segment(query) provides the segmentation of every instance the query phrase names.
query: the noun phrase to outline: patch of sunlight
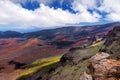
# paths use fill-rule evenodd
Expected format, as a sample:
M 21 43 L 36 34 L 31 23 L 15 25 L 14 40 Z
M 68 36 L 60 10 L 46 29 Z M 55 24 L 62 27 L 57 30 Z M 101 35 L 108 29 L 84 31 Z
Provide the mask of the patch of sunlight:
M 38 70 L 46 66 L 53 64 L 57 62 L 59 62 L 59 61 L 61 57 L 62 56 L 55 56 L 53 57 L 45 58 L 41 60 L 37 60 L 31 64 L 26 66 L 24 66 L 28 68 L 20 74 L 19 78 L 29 75 L 33 74 Z

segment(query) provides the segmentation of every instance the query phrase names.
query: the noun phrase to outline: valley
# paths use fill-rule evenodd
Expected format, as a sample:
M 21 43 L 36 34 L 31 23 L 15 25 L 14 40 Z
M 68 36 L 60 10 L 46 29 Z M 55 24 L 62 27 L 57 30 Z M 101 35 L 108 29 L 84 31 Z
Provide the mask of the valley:
M 83 53 L 86 51 L 84 55 L 83 57 L 86 56 L 86 58 L 85 59 L 90 57 L 92 56 L 99 51 L 100 47 L 95 47 L 104 43 L 100 40 L 104 41 L 103 40 L 105 36 L 105 35 L 117 25 L 120 23 L 109 23 L 111 24 L 96 25 L 92 26 L 80 27 L 66 27 L 54 29 L 38 31 L 34 32 L 22 33 L 9 31 L 10 35 L 6 32 L 1 32 L 0 35 L 0 78 L 5 78 L 11 75 L 17 75 L 14 78 L 18 77 L 21 72 L 23 73 L 21 76 L 24 75 L 23 71 L 27 69 L 28 69 L 27 74 L 25 73 L 26 75 L 35 72 L 39 69 L 43 68 L 48 65 L 53 64 L 54 64 L 54 56 L 60 56 L 61 56 L 67 53 L 72 50 L 77 49 L 83 49 L 79 51 Z M 33 70 L 30 70 L 30 73 L 29 71 L 29 67 L 23 67 L 32 63 L 34 64 L 34 60 L 35 61 L 38 60 L 41 62 L 34 65 L 36 65 L 36 68 L 34 67 L 33 66 Z M 53 60 L 50 63 L 44 62 L 44 59 L 49 60 L 50 56 L 52 58 L 53 56 Z M 55 60 L 55 64 L 60 60 L 60 57 L 59 58 L 59 59 Z M 61 58 L 61 62 L 65 62 L 63 58 Z M 90 52 L 90 54 L 86 53 L 89 52 Z M 37 69 L 34 71 L 34 68 Z M 71 64 L 75 64 L 77 63 L 73 63 Z M 68 68 L 72 69 L 71 67 Z M 74 55 L 73 55 L 74 57 L 76 56 Z M 40 61 L 43 60 L 43 62 Z M 86 49 L 84 50 L 85 47 Z M 82 55 L 81 53 L 80 56 Z M 10 79 L 13 80 L 15 79 Z M 43 63 L 43 67 L 42 65 Z M 69 58 L 69 55 L 68 56 Z M 86 61 L 85 62 L 86 64 Z M 6 75 L 7 74 L 9 75 Z
M 0 0 L 0 80 L 120 80 L 120 7 L 119 9 L 120 4 L 120 0 Z

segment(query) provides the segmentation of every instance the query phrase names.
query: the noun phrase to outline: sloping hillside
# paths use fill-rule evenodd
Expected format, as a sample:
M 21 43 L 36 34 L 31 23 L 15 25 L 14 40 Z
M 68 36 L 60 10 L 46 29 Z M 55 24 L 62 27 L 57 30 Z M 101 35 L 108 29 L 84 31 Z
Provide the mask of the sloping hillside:
M 120 59 L 120 25 L 118 26 L 117 26 L 112 30 L 110 31 L 106 37 L 105 48 L 104 50 L 110 54 L 112 58 Z
M 117 26 L 107 34 L 104 48 L 103 50 L 104 52 L 100 53 L 97 54 L 89 59 L 89 67 L 88 65 L 89 70 L 90 70 L 88 74 L 84 74 L 82 75 L 80 80 L 120 80 L 120 27 L 119 25 Z M 108 53 L 103 53 L 106 52 Z M 89 79 L 86 79 L 87 78 Z
M 88 59 L 92 56 L 96 54 L 101 48 L 103 44 L 103 42 L 98 42 L 101 44 L 96 43 L 96 46 L 92 47 L 94 46 L 90 46 L 86 48 L 81 49 L 79 48 L 72 48 L 69 52 L 62 56 L 62 58 L 61 58 L 59 63 L 58 61 L 56 65 L 54 64 L 50 65 L 52 64 L 42 67 L 43 68 L 39 68 L 39 70 L 33 72 L 33 73 L 26 75 L 24 73 L 20 74 L 23 75 L 19 77 L 18 80 L 28 80 L 32 79 L 37 80 L 62 80 L 60 79 L 65 80 L 77 80 L 79 79 L 81 74 L 85 71 L 88 71 L 87 67 L 88 63 Z M 26 72 L 25 70 L 26 74 L 28 70 L 29 73 L 30 68 L 29 70 L 29 66 Z
M 0 31 L 0 38 L 9 38 L 22 37 L 23 35 L 23 34 L 19 32 L 13 31 Z

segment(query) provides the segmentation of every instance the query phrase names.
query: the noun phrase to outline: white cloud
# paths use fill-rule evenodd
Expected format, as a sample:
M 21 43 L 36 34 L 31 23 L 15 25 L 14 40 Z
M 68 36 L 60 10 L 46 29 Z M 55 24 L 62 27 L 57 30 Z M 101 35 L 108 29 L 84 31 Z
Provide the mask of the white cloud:
M 74 0 L 72 4 L 72 9 L 76 11 L 78 11 L 78 13 L 74 14 L 75 13 L 70 13 L 70 12 L 66 10 L 62 10 L 61 8 L 56 9 L 48 7 L 47 5 L 50 4 L 56 0 L 30 0 L 33 1 L 38 1 L 42 4 L 40 4 L 40 8 L 35 9 L 34 11 L 25 9 L 23 8 L 18 4 L 16 3 L 24 3 L 29 0 L 0 0 L 0 26 L 5 26 L 9 25 L 18 26 L 20 28 L 32 28 L 30 27 L 46 28 L 57 27 L 71 25 L 78 24 L 82 22 L 98 22 L 101 18 L 102 20 L 102 15 L 98 14 L 95 10 L 97 10 L 101 12 L 105 12 L 108 13 L 104 19 L 104 20 L 113 21 L 120 21 L 120 10 L 119 6 L 120 4 L 120 0 L 114 0 L 116 1 L 110 0 L 100 0 L 102 1 L 94 0 Z M 87 10 L 90 9 L 94 11 L 91 13 Z M 60 2 L 62 6 L 63 0 L 60 1 Z M 98 7 L 97 3 L 99 2 L 100 6 Z M 71 0 L 70 1 L 71 3 Z
M 6 1 L 0 1 L 0 18 L 1 16 L 0 20 L 0 24 L 4 24 L 2 23 L 7 24 L 20 25 L 20 24 L 25 25 L 27 21 L 28 22 L 32 20 L 33 18 L 34 20 L 34 16 L 31 12 L 31 11 L 26 10 L 19 6 L 14 4 L 9 1 L 5 0 Z
M 96 12 L 93 12 L 93 16 L 100 19 L 101 18 L 103 17 Z
M 109 14 L 106 15 L 106 20 L 119 21 L 120 21 L 120 7 L 119 9 L 120 5 L 120 0 L 113 0 L 115 1 L 111 0 L 104 0 L 102 4 L 99 8 L 99 9 L 101 12 L 105 12 Z
M 97 4 L 97 1 L 95 0 L 74 0 L 72 4 L 74 10 L 78 11 L 82 12 L 80 11 L 86 10 L 90 8 L 95 8 Z
M 59 8 L 55 10 L 56 9 L 50 8 L 49 7 L 42 4 L 40 5 L 41 7 L 35 10 L 34 11 L 25 9 L 21 7 L 21 6 L 14 3 L 8 0 L 0 0 L 0 25 L 11 25 L 11 24 L 15 26 L 17 26 L 23 28 L 38 27 L 43 28 L 50 27 L 48 28 L 55 26 L 63 26 L 73 24 L 79 24 L 81 22 L 95 22 L 99 21 L 99 17 L 95 17 L 99 15 L 97 13 L 93 14 L 92 14 L 86 10 L 86 8 L 82 5 L 78 8 L 84 11 L 80 12 L 82 13 L 73 14 L 68 11 L 65 11 Z
M 114 13 L 109 13 L 111 14 L 107 15 L 106 19 L 109 20 L 116 21 L 120 21 L 120 14 Z
M 72 2 L 73 9 L 80 12 L 80 13 L 83 12 L 87 11 L 88 9 L 92 9 L 93 11 L 93 16 L 100 19 L 101 18 L 105 20 L 112 21 L 120 21 L 120 7 L 119 9 L 120 4 L 120 0 L 74 0 L 73 4 Z M 96 10 L 95 12 L 94 9 L 98 10 L 98 11 L 107 13 L 107 15 L 103 15 L 107 17 L 103 18 L 102 17 L 102 13 L 101 15 L 97 13 L 96 14 Z M 98 8 L 98 2 L 100 4 Z

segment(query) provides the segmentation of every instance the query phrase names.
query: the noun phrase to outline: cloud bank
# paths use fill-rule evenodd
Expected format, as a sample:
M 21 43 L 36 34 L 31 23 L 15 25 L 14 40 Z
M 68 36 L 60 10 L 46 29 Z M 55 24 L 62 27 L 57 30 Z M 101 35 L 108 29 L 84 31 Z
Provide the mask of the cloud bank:
M 19 28 L 27 29 L 28 28 L 34 28 L 32 27 L 39 28 L 48 28 L 64 26 L 73 25 L 79 24 L 83 22 L 88 22 L 92 23 L 97 22 L 104 20 L 109 21 L 120 21 L 120 10 L 119 6 L 120 4 L 120 0 L 114 0 L 116 1 L 110 0 L 100 0 L 102 1 L 94 0 L 69 0 L 69 1 L 71 5 L 71 9 L 75 11 L 77 13 L 73 13 L 66 9 L 67 10 L 63 10 L 63 9 L 58 7 L 58 8 L 55 9 L 53 5 L 53 7 L 48 6 L 50 5 L 53 3 L 54 3 L 55 0 L 0 0 L 0 26 L 10 26 L 8 25 L 16 26 Z M 36 1 L 39 2 L 40 7 L 34 10 L 29 10 L 21 6 L 21 3 L 25 5 L 27 1 L 31 1 L 32 2 Z M 64 0 L 60 0 L 60 4 L 62 5 Z

